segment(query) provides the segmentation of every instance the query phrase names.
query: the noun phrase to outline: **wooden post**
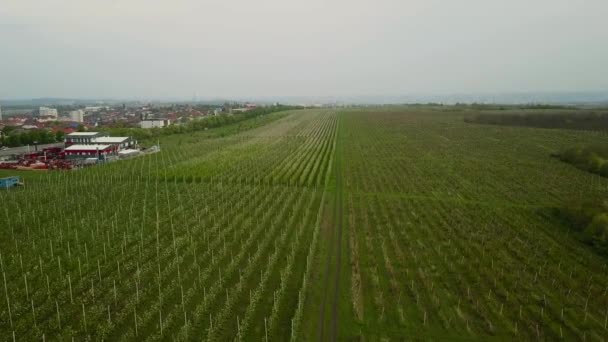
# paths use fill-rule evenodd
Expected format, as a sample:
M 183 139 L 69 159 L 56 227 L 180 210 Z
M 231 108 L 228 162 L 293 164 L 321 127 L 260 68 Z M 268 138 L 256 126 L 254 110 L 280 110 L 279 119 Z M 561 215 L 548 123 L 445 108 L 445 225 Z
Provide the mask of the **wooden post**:
M 82 306 L 83 320 L 85 333 L 87 333 L 87 327 L 86 316 L 84 303 L 82 303 Z
M 135 331 L 135 336 L 138 336 L 138 329 L 137 320 L 136 307 L 134 307 L 134 315 Z
M 34 323 L 34 327 L 37 327 L 37 324 L 35 312 L 34 303 L 33 299 L 31 299 L 31 306 L 33 319 Z
M 12 317 L 10 300 L 9 298 L 7 286 L 6 277 L 5 273 L 3 271 L 3 276 L 5 292 L 6 299 L 8 311 L 10 326 L 11 324 L 11 328 L 13 328 L 13 324 Z
M 57 316 L 58 326 L 61 331 L 61 324 L 60 313 L 58 303 L 59 302 L 55 301 L 56 307 Z
M 68 279 L 69 287 L 70 299 L 72 305 L 73 303 L 72 287 L 71 285 L 71 278 L 70 274 L 68 274 Z
M 240 341 L 241 338 L 240 325 L 239 318 L 237 315 L 237 336 Z

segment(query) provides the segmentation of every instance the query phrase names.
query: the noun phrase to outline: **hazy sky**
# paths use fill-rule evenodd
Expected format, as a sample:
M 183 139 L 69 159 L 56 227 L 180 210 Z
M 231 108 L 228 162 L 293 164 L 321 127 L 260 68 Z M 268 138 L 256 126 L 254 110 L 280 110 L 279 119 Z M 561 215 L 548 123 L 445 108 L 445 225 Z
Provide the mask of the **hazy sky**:
M 608 0 L 210 0 L 2 0 L 0 6 L 0 99 L 31 97 L 191 97 L 196 93 L 200 98 L 215 97 L 310 95 L 385 95 L 490 92 L 608 90 Z

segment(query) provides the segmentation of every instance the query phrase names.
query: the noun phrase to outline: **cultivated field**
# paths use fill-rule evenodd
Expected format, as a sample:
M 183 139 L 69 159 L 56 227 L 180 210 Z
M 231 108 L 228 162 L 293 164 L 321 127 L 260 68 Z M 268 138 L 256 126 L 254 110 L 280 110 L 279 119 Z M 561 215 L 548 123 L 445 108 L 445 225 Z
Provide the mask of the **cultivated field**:
M 225 138 L 202 139 L 196 134 L 171 137 L 162 142 L 162 152 L 135 160 L 68 173 L 31 177 L 24 189 L 0 192 L 2 237 L 0 243 L 4 303 L 0 315 L 0 339 L 65 340 L 71 339 L 118 340 L 200 339 L 233 340 L 289 339 L 300 317 L 309 255 L 314 252 L 320 205 L 334 144 L 338 116 L 331 112 L 308 112 L 283 118 L 261 128 Z
M 570 235 L 567 227 L 547 213 L 547 209 L 577 198 L 600 199 L 608 195 L 608 180 L 581 171 L 550 156 L 551 152 L 575 144 L 601 139 L 602 133 L 474 125 L 463 122 L 464 113 L 446 109 L 419 109 L 390 109 L 343 112 L 340 117 L 334 172 L 333 211 L 323 216 L 331 224 L 322 225 L 322 244 L 314 278 L 325 285 L 310 290 L 317 301 L 306 307 L 305 321 L 309 330 L 318 332 L 309 339 L 351 339 L 361 337 L 370 340 L 416 338 L 434 340 L 534 340 L 539 339 L 602 340 L 608 337 L 608 272 L 606 261 Z
M 23 189 L 0 191 L 0 251 L 4 301 L 0 301 L 0 340 L 84 340 L 273 340 L 466 340 L 602 340 L 608 337 L 608 271 L 605 259 L 571 235 L 569 227 L 549 212 L 571 200 L 600 200 L 608 196 L 608 180 L 550 157 L 552 152 L 605 138 L 598 132 L 481 125 L 463 122 L 468 113 L 456 108 L 399 107 L 379 109 L 319 110 L 296 111 L 260 127 L 223 137 L 198 133 L 169 136 L 161 140 L 162 152 L 141 158 L 76 172 L 35 175 Z

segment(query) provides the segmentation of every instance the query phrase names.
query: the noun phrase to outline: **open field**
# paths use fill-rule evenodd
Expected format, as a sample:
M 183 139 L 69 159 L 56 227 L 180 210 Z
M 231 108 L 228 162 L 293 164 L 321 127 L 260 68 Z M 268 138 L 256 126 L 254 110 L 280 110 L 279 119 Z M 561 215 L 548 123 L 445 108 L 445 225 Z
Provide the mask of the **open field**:
M 211 137 L 205 132 L 161 137 L 162 151 L 150 156 L 70 173 L 47 173 L 30 178 L 25 188 L 0 192 L 0 225 L 5 231 L 0 240 L 3 299 L 0 303 L 0 339 L 83 339 L 88 336 L 93 340 L 401 340 L 409 338 L 428 340 L 602 340 L 608 337 L 608 271 L 605 259 L 572 235 L 568 226 L 547 211 L 573 200 L 603 200 L 608 194 L 608 179 L 578 169 L 550 156 L 557 151 L 605 138 L 602 132 L 481 125 L 463 122 L 468 112 L 448 107 L 388 107 L 376 109 L 318 110 L 296 111 L 258 127 Z

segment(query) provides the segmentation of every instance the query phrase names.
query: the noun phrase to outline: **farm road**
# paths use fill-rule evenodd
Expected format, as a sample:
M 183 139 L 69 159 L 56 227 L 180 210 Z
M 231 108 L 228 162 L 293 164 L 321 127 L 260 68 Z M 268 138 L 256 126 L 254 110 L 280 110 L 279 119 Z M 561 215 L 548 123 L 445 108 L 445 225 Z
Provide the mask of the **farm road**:
M 328 203 L 326 203 L 323 226 L 325 230 L 325 235 L 329 240 L 327 243 L 328 248 L 324 284 L 319 316 L 318 335 L 320 341 L 325 341 L 329 340 L 334 341 L 338 340 L 339 313 L 340 291 L 340 278 L 342 259 L 342 232 L 343 228 L 342 221 L 342 201 L 343 193 L 341 169 L 340 141 L 338 132 L 334 162 L 332 168 L 335 185 L 333 189 L 333 199 Z

